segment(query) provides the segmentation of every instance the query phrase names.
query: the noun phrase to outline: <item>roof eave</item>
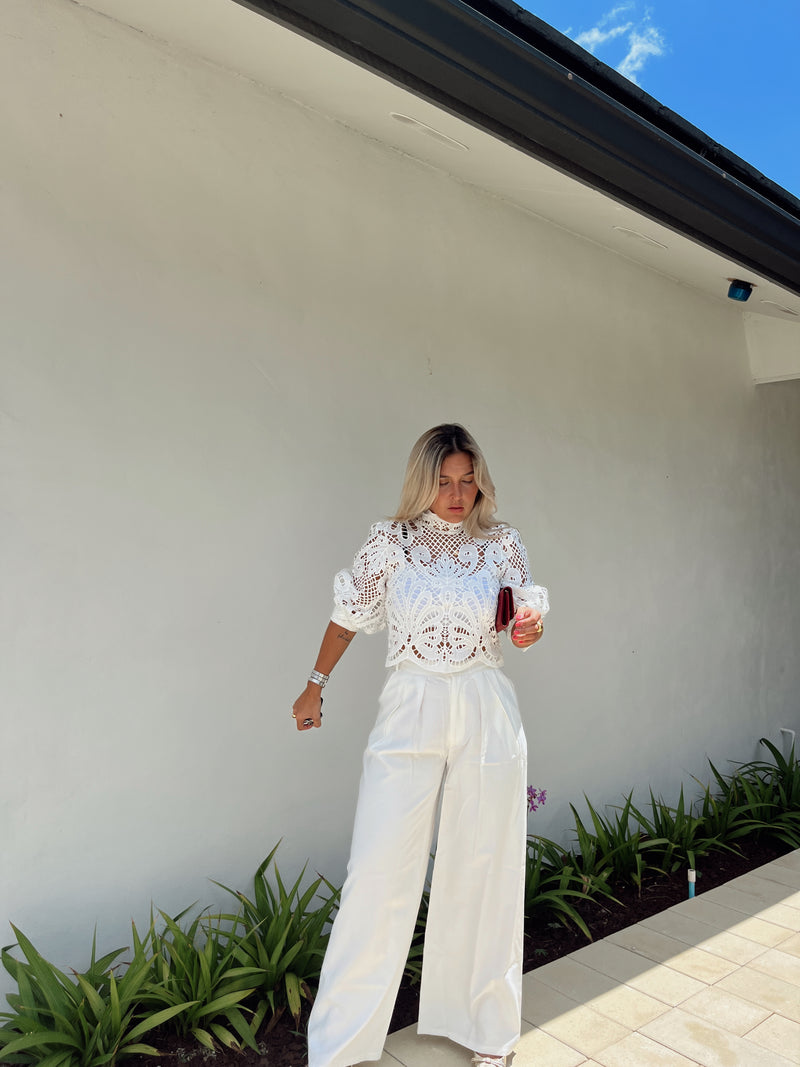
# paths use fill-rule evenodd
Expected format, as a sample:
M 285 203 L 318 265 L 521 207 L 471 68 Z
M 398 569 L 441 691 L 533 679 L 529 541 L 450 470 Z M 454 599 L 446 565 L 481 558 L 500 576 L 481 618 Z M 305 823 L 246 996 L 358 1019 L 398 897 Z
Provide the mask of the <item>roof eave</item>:
M 784 191 L 723 150 L 704 155 L 703 135 L 639 91 L 625 102 L 618 75 L 531 17 L 513 16 L 507 3 L 486 0 L 473 6 L 458 0 L 236 0 L 247 7 L 296 30 L 580 180 L 800 295 L 800 204 Z M 730 172 L 719 164 L 731 160 Z

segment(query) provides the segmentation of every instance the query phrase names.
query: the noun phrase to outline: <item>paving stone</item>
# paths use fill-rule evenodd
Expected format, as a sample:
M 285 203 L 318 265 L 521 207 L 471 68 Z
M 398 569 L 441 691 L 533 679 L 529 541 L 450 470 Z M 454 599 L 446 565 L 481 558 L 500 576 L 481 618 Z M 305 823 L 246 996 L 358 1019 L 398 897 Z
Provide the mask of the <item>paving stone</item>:
M 706 989 L 680 1004 L 682 1009 L 735 1034 L 742 1036 L 769 1017 L 770 1011 L 714 986 Z
M 676 1008 L 642 1028 L 642 1034 L 707 1067 L 730 1067 L 735 1064 L 744 1067 L 791 1067 L 792 1061 L 784 1057 L 689 1013 L 680 1008 Z
M 749 1040 L 773 1052 L 781 1055 L 795 1064 L 800 1064 L 800 1023 L 794 1022 L 773 1013 L 763 1022 L 746 1035 Z

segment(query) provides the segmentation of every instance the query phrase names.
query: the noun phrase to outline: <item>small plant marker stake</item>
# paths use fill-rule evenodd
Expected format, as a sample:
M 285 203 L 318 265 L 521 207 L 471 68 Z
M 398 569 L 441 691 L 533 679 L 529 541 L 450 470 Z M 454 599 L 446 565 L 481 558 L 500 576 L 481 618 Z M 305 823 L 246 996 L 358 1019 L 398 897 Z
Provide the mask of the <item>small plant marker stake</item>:
M 688 896 L 690 900 L 695 897 L 696 870 L 690 868 L 688 871 Z

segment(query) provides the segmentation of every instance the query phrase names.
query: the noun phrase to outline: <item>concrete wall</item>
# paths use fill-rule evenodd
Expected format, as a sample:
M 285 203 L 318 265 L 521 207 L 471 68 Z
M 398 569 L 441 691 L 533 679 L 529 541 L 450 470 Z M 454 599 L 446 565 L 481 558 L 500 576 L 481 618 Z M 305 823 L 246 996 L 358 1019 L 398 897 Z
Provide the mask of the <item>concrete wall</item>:
M 420 432 L 438 420 L 463 420 L 482 441 L 498 485 L 502 516 L 522 529 L 538 580 L 551 588 L 553 608 L 545 641 L 528 656 L 508 655 L 530 735 L 530 781 L 551 794 L 531 827 L 559 836 L 568 824 L 568 801 L 612 802 L 633 786 L 671 793 L 710 756 L 718 763 L 753 757 L 758 737 L 798 723 L 800 594 L 800 381 L 752 387 L 741 312 L 639 268 L 226 72 L 61 0 L 12 0 L 13 32 L 0 37 L 3 79 L 2 270 L 2 731 L 0 912 L 60 964 L 84 965 L 95 922 L 101 945 L 124 943 L 128 918 L 218 898 L 208 876 L 241 887 L 280 836 L 280 866 L 291 874 L 305 858 L 335 881 L 343 875 L 362 751 L 382 677 L 383 639 L 359 637 L 327 689 L 325 729 L 298 737 L 289 716 L 329 613 L 331 574 L 350 561 L 371 522 L 394 509 L 408 448 Z

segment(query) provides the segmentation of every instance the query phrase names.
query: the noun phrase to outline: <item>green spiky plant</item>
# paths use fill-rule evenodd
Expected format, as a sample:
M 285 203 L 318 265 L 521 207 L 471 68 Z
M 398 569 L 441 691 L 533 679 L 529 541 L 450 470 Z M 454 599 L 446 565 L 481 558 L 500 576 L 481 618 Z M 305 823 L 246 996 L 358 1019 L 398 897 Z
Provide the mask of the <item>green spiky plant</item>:
M 760 743 L 768 749 L 773 758 L 773 763 L 761 760 L 754 760 L 739 766 L 729 782 L 736 802 L 747 807 L 755 825 L 755 833 L 776 839 L 791 848 L 800 847 L 800 761 L 796 758 L 794 744 L 788 757 L 784 757 L 775 745 L 766 738 L 761 738 Z
M 698 858 L 706 856 L 713 851 L 736 851 L 733 847 L 720 837 L 710 834 L 705 818 L 701 815 L 695 815 L 691 804 L 685 798 L 683 786 L 681 786 L 679 797 L 674 807 L 656 797 L 650 789 L 650 816 L 634 806 L 632 810 L 640 826 L 650 843 L 654 865 L 665 872 L 671 873 L 682 867 L 696 868 Z
M 606 816 L 600 813 L 584 794 L 592 826 L 591 831 L 584 823 L 574 805 L 570 804 L 575 824 L 577 850 L 576 864 L 587 877 L 593 877 L 614 883 L 630 881 L 641 891 L 642 879 L 645 871 L 649 865 L 645 853 L 658 847 L 661 842 L 653 837 L 646 839 L 640 828 L 634 824 L 637 810 L 633 806 L 632 791 L 626 796 L 623 806 L 613 808 L 613 814 Z
M 287 1007 L 295 1022 L 299 1021 L 303 1000 L 313 1001 L 312 986 L 317 983 L 329 935 L 329 928 L 339 901 L 340 891 L 320 876 L 304 889 L 305 866 L 292 886 L 287 889 L 274 860 L 280 841 L 260 865 L 254 877 L 252 897 L 216 882 L 241 904 L 238 914 L 222 914 L 219 918 L 229 924 L 233 957 L 239 965 L 257 970 L 254 980 L 258 1002 L 255 1012 L 257 1022 L 267 1018 L 273 1023 Z M 270 867 L 273 874 L 274 886 L 269 877 Z M 322 904 L 313 903 L 319 895 Z
M 590 940 L 591 935 L 585 922 L 575 906 L 578 902 L 603 897 L 613 899 L 607 880 L 601 873 L 585 874 L 579 869 L 574 856 L 564 851 L 556 842 L 540 836 L 528 835 L 525 880 L 525 917 L 529 918 L 537 912 L 547 912 L 564 925 L 574 925 Z
M 132 957 L 119 976 L 113 972 L 122 966 L 115 963 L 126 949 L 117 949 L 97 960 L 94 940 L 89 971 L 74 974 L 74 980 L 45 959 L 21 931 L 12 927 L 25 960 L 18 960 L 11 953 L 14 946 L 2 948 L 2 964 L 17 984 L 18 992 L 7 996 L 11 1012 L 0 1013 L 0 1055 L 4 1062 L 14 1064 L 35 1063 L 42 1067 L 111 1067 L 125 1055 L 159 1055 L 155 1048 L 140 1040 L 145 1034 L 171 1019 L 189 1006 L 181 1002 L 154 1013 L 142 1008 L 142 996 L 150 971 L 150 961 L 134 927 L 135 946 Z
M 190 1036 L 206 1048 L 213 1050 L 218 1043 L 228 1048 L 240 1050 L 243 1043 L 257 1052 L 255 1033 L 260 1020 L 242 1004 L 256 989 L 261 976 L 257 968 L 238 965 L 236 958 L 236 941 L 217 918 L 199 914 L 184 928 L 180 922 L 191 909 L 186 909 L 174 918 L 160 911 L 164 926 L 158 933 L 152 923 L 149 944 L 151 955 L 150 977 L 143 992 L 143 1001 L 150 1009 L 183 1005 L 175 1014 L 173 1024 L 178 1034 Z

